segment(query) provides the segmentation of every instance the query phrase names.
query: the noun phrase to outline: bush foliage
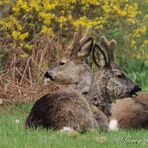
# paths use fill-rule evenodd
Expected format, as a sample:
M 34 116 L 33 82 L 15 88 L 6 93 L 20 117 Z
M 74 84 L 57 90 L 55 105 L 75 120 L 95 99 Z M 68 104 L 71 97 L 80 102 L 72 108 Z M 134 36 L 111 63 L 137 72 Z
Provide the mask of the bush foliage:
M 96 42 L 99 40 L 100 36 L 105 35 L 109 40 L 113 39 L 117 40 L 118 46 L 116 53 L 118 59 L 120 63 L 132 79 L 140 84 L 144 90 L 147 90 L 148 82 L 146 78 L 148 71 L 146 61 L 148 64 L 148 30 L 147 26 L 148 14 L 148 0 L 72 0 L 0 0 L 0 75 L 0 98 L 4 98 L 11 101 L 24 102 L 37 98 L 36 95 L 40 96 L 41 94 L 58 89 L 58 87 L 51 83 L 47 86 L 43 85 L 43 78 L 44 72 L 56 59 L 60 58 L 66 46 L 73 36 L 73 33 L 81 23 L 85 31 L 89 27 L 93 27 L 92 32 Z
M 109 38 L 115 38 L 118 43 L 118 47 L 117 56 L 121 62 L 124 61 L 135 58 L 141 59 L 141 58 L 148 61 L 148 53 L 147 49 L 148 45 L 148 39 L 146 38 L 148 35 L 147 25 L 148 15 L 146 14 L 148 10 L 147 6 L 148 4 L 147 0 L 95 0 L 28 0 L 0 0 L 0 37 L 1 41 L 0 46 L 1 50 L 4 50 L 4 48 L 17 48 L 19 47 L 26 50 L 32 51 L 33 47 L 33 40 L 36 35 L 49 35 L 55 38 L 60 38 L 63 42 L 72 37 L 72 32 L 77 28 L 78 24 L 82 24 L 84 28 L 93 27 L 94 38 L 98 39 L 101 35 L 105 35 Z

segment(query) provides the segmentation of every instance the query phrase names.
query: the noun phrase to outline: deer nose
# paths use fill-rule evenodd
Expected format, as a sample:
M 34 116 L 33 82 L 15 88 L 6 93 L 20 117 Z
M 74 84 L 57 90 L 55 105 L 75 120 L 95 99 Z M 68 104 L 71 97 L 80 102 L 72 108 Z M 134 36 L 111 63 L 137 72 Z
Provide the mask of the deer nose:
M 51 72 L 45 72 L 44 77 L 46 78 L 50 78 L 48 79 L 53 80 L 53 73 Z
M 132 90 L 136 92 L 137 92 L 142 90 L 137 84 L 134 89 Z
M 133 90 L 135 92 L 141 91 L 141 88 L 137 85 L 136 85 Z
M 137 92 L 143 90 L 137 85 L 131 90 L 130 94 L 131 96 L 135 94 L 135 96 Z

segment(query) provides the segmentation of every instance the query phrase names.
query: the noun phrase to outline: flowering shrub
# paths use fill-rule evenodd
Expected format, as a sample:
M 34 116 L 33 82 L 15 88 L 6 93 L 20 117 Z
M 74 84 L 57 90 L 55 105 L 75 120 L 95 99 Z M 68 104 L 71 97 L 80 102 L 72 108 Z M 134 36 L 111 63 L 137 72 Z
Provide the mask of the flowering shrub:
M 143 61 L 144 60 L 148 61 L 148 35 L 147 22 L 148 18 L 147 7 L 148 3 L 147 0 L 0 0 L 0 69 L 4 68 L 1 72 L 0 87 L 1 89 L 0 98 L 5 98 L 10 100 L 23 101 L 23 102 L 34 98 L 41 93 L 46 94 L 45 92 L 49 92 L 58 89 L 58 87 L 51 83 L 47 86 L 43 85 L 43 79 L 44 71 L 57 59 L 59 59 L 65 46 L 63 43 L 67 43 L 73 35 L 73 33 L 77 28 L 79 24 L 82 24 L 84 29 L 92 26 L 93 36 L 97 42 L 101 35 L 107 36 L 107 38 L 117 40 L 118 44 L 117 57 L 121 63 L 127 64 L 130 70 L 130 60 L 137 58 L 135 64 L 132 64 L 131 71 L 131 77 L 142 86 L 147 86 L 145 79 L 147 75 L 146 69 L 147 69 Z M 137 67 L 140 69 L 136 72 Z
M 102 35 L 106 35 L 110 38 L 115 38 L 118 42 L 119 48 L 118 52 L 117 57 L 125 59 L 127 55 L 131 57 L 141 58 L 148 59 L 148 53 L 147 49 L 148 45 L 148 39 L 146 38 L 148 35 L 146 20 L 148 20 L 148 15 L 145 15 L 147 11 L 146 5 L 148 1 L 144 0 L 143 1 L 133 0 L 71 0 L 10 0 L 0 0 L 0 37 L 8 41 L 8 46 L 13 48 L 18 47 L 32 51 L 32 42 L 34 38 L 37 34 L 43 35 L 48 34 L 51 36 L 56 38 L 60 36 L 63 40 L 71 37 L 73 31 L 77 28 L 78 24 L 82 24 L 84 28 L 93 27 L 93 32 L 95 37 L 98 38 Z M 124 52 L 124 54 L 121 53 Z

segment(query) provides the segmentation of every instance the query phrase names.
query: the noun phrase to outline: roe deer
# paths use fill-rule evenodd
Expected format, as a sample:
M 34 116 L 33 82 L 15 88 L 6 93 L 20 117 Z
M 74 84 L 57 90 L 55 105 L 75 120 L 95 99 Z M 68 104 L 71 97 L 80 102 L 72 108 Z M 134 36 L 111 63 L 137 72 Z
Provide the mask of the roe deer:
M 74 39 L 70 45 L 67 49 L 63 57 L 57 64 L 53 69 L 45 73 L 45 77 L 57 83 L 66 85 L 67 88 L 64 88 L 44 96 L 40 99 L 36 101 L 26 121 L 25 126 L 26 128 L 31 127 L 35 127 L 42 126 L 46 128 L 64 129 L 64 127 L 69 127 L 74 130 L 76 130 L 80 132 L 84 132 L 89 129 L 94 128 L 108 129 L 108 122 L 106 116 L 94 106 L 90 106 L 82 94 L 86 94 L 89 90 L 91 84 L 92 76 L 91 71 L 89 67 L 85 62 L 85 60 L 89 55 L 91 51 L 93 44 L 93 40 L 90 36 L 90 28 L 87 32 L 82 38 L 82 29 L 81 24 L 78 29 L 78 32 L 74 34 Z M 100 125 L 99 125 L 97 121 L 101 121 Z
M 133 96 L 136 92 L 141 90 L 138 85 L 137 85 L 124 74 L 123 71 L 118 65 L 115 60 L 114 54 L 114 50 L 116 47 L 116 42 L 117 41 L 113 40 L 109 43 L 106 38 L 102 36 L 97 46 L 96 44 L 93 49 L 92 56 L 95 63 L 98 67 L 98 70 L 95 75 L 92 81 L 91 86 L 87 95 L 86 94 L 86 99 L 87 99 L 89 103 L 94 105 L 100 110 L 108 117 L 112 116 L 111 115 L 111 103 L 116 101 L 116 99 L 128 97 Z
M 146 93 L 140 93 L 139 95 L 134 98 L 126 98 L 122 100 L 118 100 L 116 103 L 112 104 L 112 115 L 111 119 L 117 121 L 117 126 L 116 124 L 115 131 L 117 128 L 132 129 L 139 129 L 143 128 L 148 129 L 148 94 Z
M 112 105 L 111 114 L 112 112 L 111 120 L 109 125 L 110 130 L 116 130 L 119 128 L 137 128 L 135 129 L 142 128 L 148 128 L 148 94 L 144 93 L 142 93 L 140 94 L 134 98 L 133 97 L 127 98 L 123 98 L 122 100 L 118 100 L 114 103 Z M 105 41 L 104 49 L 108 55 L 112 56 L 113 58 L 114 51 L 112 51 L 109 47 L 109 43 L 103 39 L 101 39 Z M 112 62 L 112 68 L 114 69 L 118 69 L 118 65 L 114 62 Z M 117 71 L 117 76 L 121 78 L 124 77 L 126 77 L 119 71 Z M 131 92 L 131 95 L 135 93 L 136 96 L 136 90 L 141 89 L 137 87 L 135 87 L 135 91 L 134 88 Z M 115 91 L 118 91 L 118 87 L 117 90 Z M 121 93 L 120 94 L 121 96 Z

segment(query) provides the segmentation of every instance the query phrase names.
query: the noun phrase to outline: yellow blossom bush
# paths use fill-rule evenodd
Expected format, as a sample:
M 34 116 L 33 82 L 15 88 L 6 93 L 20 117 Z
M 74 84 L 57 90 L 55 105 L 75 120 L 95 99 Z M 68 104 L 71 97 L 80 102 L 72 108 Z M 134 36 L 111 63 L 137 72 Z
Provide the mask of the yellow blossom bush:
M 101 35 L 105 35 L 109 38 L 115 38 L 118 43 L 118 51 L 117 57 L 125 59 L 127 55 L 133 58 L 142 58 L 148 60 L 148 53 L 147 49 L 148 45 L 148 35 L 147 22 L 148 18 L 146 5 L 148 5 L 147 0 L 140 1 L 136 0 L 73 0 L 10 0 L 0 0 L 0 38 L 10 40 L 8 43 L 10 47 L 20 47 L 31 51 L 33 46 L 32 47 L 32 42 L 36 34 L 44 35 L 49 34 L 55 38 L 60 36 L 63 40 L 71 37 L 74 30 L 77 29 L 78 24 L 82 24 L 84 28 L 93 27 L 93 33 L 95 38 L 98 39 Z

